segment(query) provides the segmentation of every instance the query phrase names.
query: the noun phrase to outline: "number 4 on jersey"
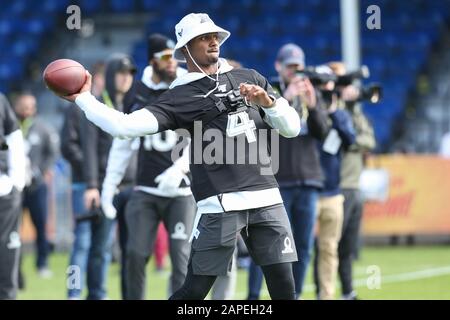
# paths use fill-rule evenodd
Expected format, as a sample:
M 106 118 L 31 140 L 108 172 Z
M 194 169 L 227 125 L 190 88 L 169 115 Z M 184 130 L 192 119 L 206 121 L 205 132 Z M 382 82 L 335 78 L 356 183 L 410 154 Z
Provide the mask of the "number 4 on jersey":
M 232 137 L 237 136 L 241 134 L 245 134 L 247 139 L 248 143 L 256 142 L 256 137 L 255 133 L 256 127 L 254 120 L 250 120 L 247 112 L 243 111 L 242 112 L 234 113 L 228 115 L 227 131 L 227 136 Z

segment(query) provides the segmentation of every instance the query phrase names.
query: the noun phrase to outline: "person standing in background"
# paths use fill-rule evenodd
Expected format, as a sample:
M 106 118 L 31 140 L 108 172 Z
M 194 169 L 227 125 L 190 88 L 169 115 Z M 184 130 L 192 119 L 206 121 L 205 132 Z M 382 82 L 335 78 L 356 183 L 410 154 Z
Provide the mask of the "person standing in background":
M 374 149 L 376 144 L 373 128 L 363 113 L 360 105 L 357 101 L 360 94 L 359 89 L 353 85 L 350 85 L 336 88 L 340 91 L 341 101 L 345 108 L 351 115 L 356 134 L 355 143 L 351 145 L 343 154 L 341 166 L 341 186 L 344 197 L 344 216 L 342 229 L 342 233 L 338 248 L 339 264 L 338 271 L 341 283 L 342 293 L 343 300 L 353 300 L 357 298 L 357 294 L 354 290 L 352 280 L 352 264 L 358 249 L 359 236 L 364 202 L 359 187 L 359 180 L 364 167 L 364 160 L 367 153 Z M 345 65 L 341 62 L 333 62 L 328 64 L 337 76 L 343 76 L 346 72 Z
M 84 181 L 83 168 L 84 158 L 81 143 L 81 133 L 80 124 L 85 115 L 77 108 L 73 108 L 69 106 L 65 113 L 64 121 L 61 133 L 61 151 L 64 158 L 69 162 L 71 167 L 72 189 L 72 206 L 74 229 L 74 239 L 70 256 L 68 277 L 76 271 L 80 276 L 77 286 L 73 285 L 68 288 L 67 295 L 68 299 L 80 299 L 86 273 L 88 255 L 91 244 L 91 222 L 87 220 L 80 221 L 76 218 L 86 213 L 83 196 L 86 188 Z M 92 94 L 100 97 L 104 89 L 104 62 L 97 62 L 93 67 L 93 81 Z
M 291 139 L 280 137 L 280 168 L 276 176 L 278 182 L 280 186 L 280 191 L 292 226 L 294 239 L 299 261 L 293 263 L 293 271 L 295 283 L 295 290 L 297 299 L 301 296 L 303 285 L 309 262 L 314 240 L 314 230 L 318 197 L 324 181 L 317 148 L 317 144 L 325 138 L 329 130 L 328 117 L 326 111 L 322 106 L 315 90 L 309 80 L 301 77 L 298 73 L 304 69 L 305 59 L 303 50 L 295 44 L 289 43 L 279 49 L 275 63 L 275 68 L 278 73 L 278 77 L 272 81 L 273 88 L 286 98 L 297 111 L 301 117 L 301 130 L 299 136 Z M 259 295 L 262 284 L 262 270 L 252 262 L 249 273 L 249 300 L 259 299 Z
M 83 117 L 81 124 L 81 143 L 84 157 L 83 166 L 83 172 L 86 188 L 84 195 L 84 205 L 87 210 L 95 210 L 100 208 L 100 195 L 102 183 L 105 176 L 109 151 L 113 140 L 111 136 Z M 111 250 L 114 237 L 115 216 L 108 215 L 109 211 L 104 211 L 100 217 L 91 221 L 91 244 L 88 257 L 87 272 L 88 299 L 101 300 L 107 298 L 106 289 L 106 280 L 107 272 L 111 258 Z M 116 110 L 123 111 L 126 103 L 127 93 L 131 87 L 136 69 L 134 63 L 128 55 L 118 53 L 113 55 L 106 61 L 105 72 L 105 88 L 100 97 L 104 104 L 110 108 Z M 124 208 L 134 180 L 136 169 L 136 161 L 131 161 L 122 184 L 120 193 L 116 195 L 115 204 L 121 215 Z
M 36 240 L 37 256 L 35 264 L 39 275 L 44 278 L 48 278 L 53 276 L 48 264 L 48 257 L 51 249 L 46 232 L 48 217 L 48 185 L 52 183 L 53 175 L 53 168 L 57 154 L 58 138 L 56 133 L 36 116 L 37 109 L 36 104 L 36 99 L 32 93 L 25 92 L 19 94 L 16 99 L 14 104 L 14 108 L 19 121 L 21 130 L 25 141 L 25 152 L 29 160 L 29 180 L 24 190 L 23 197 L 23 207 L 29 209 L 31 219 L 36 230 L 37 239 Z
M 340 175 L 342 156 L 345 150 L 355 142 L 355 132 L 350 114 L 345 110 L 339 107 L 339 101 L 335 89 L 335 81 L 329 81 L 319 87 L 322 97 L 328 113 L 331 128 L 323 142 L 319 144 L 320 152 L 320 159 L 325 178 L 324 187 L 320 192 L 318 204 L 317 215 L 319 230 L 317 240 L 317 249 L 315 257 L 314 272 L 316 283 L 318 290 L 318 298 L 322 300 L 330 300 L 335 299 L 335 292 L 336 280 L 338 269 L 338 246 L 341 236 L 343 220 L 343 207 L 344 199 L 340 185 Z M 325 74 L 332 75 L 333 71 L 330 67 L 323 65 L 316 68 L 317 72 Z
M 0 300 L 7 299 L 15 299 L 18 287 L 18 277 L 20 246 L 21 246 L 19 231 L 21 208 L 21 192 L 25 183 L 25 156 L 24 143 L 17 119 L 8 101 L 4 95 L 0 93 L 0 262 Z

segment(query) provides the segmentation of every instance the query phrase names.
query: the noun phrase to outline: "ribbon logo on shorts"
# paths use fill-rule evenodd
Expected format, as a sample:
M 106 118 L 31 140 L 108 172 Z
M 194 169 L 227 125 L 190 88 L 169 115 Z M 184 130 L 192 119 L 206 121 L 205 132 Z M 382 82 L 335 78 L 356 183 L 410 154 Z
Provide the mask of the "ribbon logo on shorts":
M 181 222 L 177 222 L 174 228 L 174 232 L 171 234 L 171 238 L 173 239 L 186 240 L 187 238 L 187 236 L 185 232 L 185 225 Z
M 19 233 L 15 231 L 14 231 L 10 233 L 9 239 L 9 243 L 7 244 L 7 248 L 10 249 L 16 249 L 21 247 L 21 242 Z
M 284 249 L 282 250 L 282 254 L 291 253 L 293 253 L 292 245 L 291 241 L 289 237 L 286 237 L 284 240 Z

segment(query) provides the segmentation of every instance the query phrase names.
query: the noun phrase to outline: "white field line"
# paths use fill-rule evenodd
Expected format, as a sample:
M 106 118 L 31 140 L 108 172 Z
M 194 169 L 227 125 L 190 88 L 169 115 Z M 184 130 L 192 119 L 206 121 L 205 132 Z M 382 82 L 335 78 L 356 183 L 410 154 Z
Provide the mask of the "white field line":
M 450 274 L 450 266 L 445 266 L 443 267 L 426 269 L 417 271 L 402 273 L 387 275 L 383 275 L 381 272 L 381 286 L 384 284 L 401 282 L 418 280 L 422 279 L 435 277 Z M 370 274 L 369 273 L 366 278 L 361 278 L 354 280 L 354 287 L 362 287 L 367 286 L 367 278 L 373 275 Z M 312 284 L 308 284 L 304 286 L 303 292 L 314 292 L 316 287 Z M 246 297 L 247 292 L 236 292 L 236 296 L 239 300 L 240 297 Z M 261 296 L 265 296 L 269 297 L 269 293 L 265 288 L 261 292 Z

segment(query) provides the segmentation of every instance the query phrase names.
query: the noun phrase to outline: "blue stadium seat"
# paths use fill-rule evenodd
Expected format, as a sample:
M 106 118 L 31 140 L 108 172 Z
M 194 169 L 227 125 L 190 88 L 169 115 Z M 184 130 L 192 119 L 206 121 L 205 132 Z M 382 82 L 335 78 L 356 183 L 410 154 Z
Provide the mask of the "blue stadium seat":
M 147 45 L 146 41 L 140 41 L 135 44 L 133 48 L 133 56 L 136 61 L 147 61 Z
M 164 20 L 158 19 L 157 20 L 150 22 L 152 23 L 147 24 L 146 29 L 148 33 L 154 33 L 156 32 L 168 35 L 172 38 L 174 38 L 175 34 L 174 33 L 174 27 L 178 21 L 180 17 L 174 17 L 168 16 L 163 19 Z
M 27 57 L 34 55 L 37 51 L 39 47 L 38 39 L 32 36 L 23 36 L 15 40 L 11 47 L 11 52 L 13 56 L 22 58 Z
M 40 36 L 45 32 L 49 30 L 52 25 L 52 20 L 46 18 L 40 17 L 36 17 L 34 18 L 26 19 L 22 21 L 22 28 L 21 28 L 25 34 L 30 34 L 36 36 Z
M 193 1 L 194 9 L 195 7 L 198 11 L 199 12 L 208 12 L 215 11 L 217 12 L 222 9 L 225 9 L 229 6 L 225 5 L 225 4 L 224 0 L 208 0 L 210 1 L 201 2 L 197 1 Z M 201 9 L 204 8 L 203 10 Z
M 2 59 L 2 61 L 0 64 L 0 81 L 12 81 L 21 79 L 23 75 L 24 67 L 24 61 L 15 57 L 10 57 L 6 59 Z
M 33 6 L 33 1 L 31 0 L 26 0 L 28 1 L 21 0 L 23 1 L 11 1 L 9 6 L 7 8 L 8 14 L 9 12 L 10 17 L 18 17 L 22 16 L 26 12 L 29 7 Z
M 0 79 L 0 93 L 6 94 L 9 90 L 9 86 L 7 81 L 1 81 Z
M 1 39 L 5 39 L 13 34 L 15 30 L 19 25 L 18 21 L 13 19 L 1 19 L 0 22 L 0 35 Z
M 157 9 L 161 7 L 161 0 L 141 0 L 141 4 L 142 8 L 146 11 L 157 11 Z
M 224 24 L 224 27 L 234 35 L 234 34 L 238 33 L 241 27 L 241 21 L 238 17 L 232 16 L 234 17 L 229 17 Z
M 109 5 L 112 12 L 121 13 L 128 13 L 132 12 L 135 8 L 135 5 L 134 0 L 129 0 L 125 1 L 121 0 L 109 0 Z
M 102 1 L 100 0 L 80 0 L 80 4 L 79 5 L 81 10 L 84 14 L 91 15 L 100 12 L 100 11 L 102 8 Z
M 41 7 L 42 12 L 44 12 L 47 14 L 52 14 L 57 13 L 66 12 L 67 7 L 72 4 L 69 0 L 44 0 Z

